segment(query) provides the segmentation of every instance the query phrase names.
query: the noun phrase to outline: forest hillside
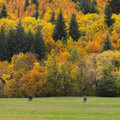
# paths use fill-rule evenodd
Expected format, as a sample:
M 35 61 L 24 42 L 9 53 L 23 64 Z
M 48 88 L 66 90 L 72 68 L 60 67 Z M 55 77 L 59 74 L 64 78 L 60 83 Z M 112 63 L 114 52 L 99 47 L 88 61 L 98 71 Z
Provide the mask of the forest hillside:
M 81 96 L 85 94 L 87 95 L 108 96 L 120 96 L 120 27 L 120 4 L 119 0 L 50 0 L 0 0 L 0 91 L 1 89 L 0 97 L 25 97 L 31 94 L 31 95 L 39 97 L 42 96 Z

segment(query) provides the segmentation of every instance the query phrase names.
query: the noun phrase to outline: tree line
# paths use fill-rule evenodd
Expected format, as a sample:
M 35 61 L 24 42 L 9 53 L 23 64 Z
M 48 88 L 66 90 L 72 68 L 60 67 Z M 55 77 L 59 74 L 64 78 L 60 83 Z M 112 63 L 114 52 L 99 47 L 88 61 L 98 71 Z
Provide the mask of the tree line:
M 3 97 L 26 97 L 31 94 L 36 97 L 40 97 L 59 96 L 81 96 L 85 94 L 87 95 L 109 97 L 120 96 L 120 82 L 119 80 L 120 76 L 119 72 L 120 64 L 120 52 L 118 51 L 115 52 L 111 51 L 106 51 L 102 53 L 98 54 L 92 54 L 88 55 L 81 59 L 81 56 L 76 57 L 76 60 L 72 60 L 68 57 L 66 61 L 64 62 L 58 62 L 58 59 L 56 54 L 53 50 L 48 57 L 48 59 L 43 62 L 39 62 L 36 58 L 36 55 L 35 55 L 31 53 L 19 53 L 18 55 L 14 55 L 12 58 L 11 63 L 5 62 L 7 61 L 0 62 L 0 80 L 1 78 L 0 85 L 0 89 L 1 91 L 0 96 Z M 73 55 L 75 55 L 76 51 L 75 49 Z

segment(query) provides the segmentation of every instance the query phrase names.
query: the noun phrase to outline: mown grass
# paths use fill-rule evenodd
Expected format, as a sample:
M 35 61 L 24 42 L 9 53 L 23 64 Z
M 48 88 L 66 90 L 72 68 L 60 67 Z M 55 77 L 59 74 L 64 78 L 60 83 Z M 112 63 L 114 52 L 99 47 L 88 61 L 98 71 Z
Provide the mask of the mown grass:
M 88 97 L 88 99 L 87 104 L 83 104 L 82 101 L 83 98 L 79 97 L 54 97 L 52 98 L 34 98 L 32 102 L 30 102 L 25 98 L 15 98 L 17 99 L 1 98 L 0 101 L 0 120 L 120 120 L 120 98 L 106 98 L 92 97 Z

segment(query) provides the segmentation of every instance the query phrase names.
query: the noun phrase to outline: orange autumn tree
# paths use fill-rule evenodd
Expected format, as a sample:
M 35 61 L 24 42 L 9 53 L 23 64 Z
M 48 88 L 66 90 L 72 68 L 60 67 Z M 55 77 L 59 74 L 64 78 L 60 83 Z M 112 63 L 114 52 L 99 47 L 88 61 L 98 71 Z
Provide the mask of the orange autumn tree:
M 44 87 L 46 84 L 45 76 L 47 75 L 47 72 L 44 67 L 40 66 L 40 64 L 38 63 L 36 63 L 33 69 L 29 71 L 28 72 L 28 73 L 23 75 L 19 82 L 20 86 L 20 91 L 21 91 L 23 96 L 33 95 L 34 96 L 41 96 L 45 95 L 46 89 L 48 89 Z
M 89 53 L 100 53 L 102 49 L 101 45 L 99 45 L 101 44 L 96 41 L 89 41 L 86 47 L 86 49 L 88 52 Z
M 120 50 L 120 34 L 116 33 L 115 33 L 111 35 L 110 38 L 112 45 L 112 47 L 116 50 Z
M 101 13 L 105 12 L 104 11 L 105 6 L 108 0 L 96 0 L 98 5 L 98 9 L 100 12 Z

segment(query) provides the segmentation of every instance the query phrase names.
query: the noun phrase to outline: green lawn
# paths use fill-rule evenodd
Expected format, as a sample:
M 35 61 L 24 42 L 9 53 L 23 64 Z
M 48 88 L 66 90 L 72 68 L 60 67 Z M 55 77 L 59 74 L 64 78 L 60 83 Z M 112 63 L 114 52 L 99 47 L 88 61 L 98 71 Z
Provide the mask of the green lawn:
M 32 102 L 27 102 L 29 101 L 25 98 L 9 99 L 5 98 L 1 98 L 0 101 L 0 120 L 120 120 L 120 98 L 106 98 L 88 97 L 88 99 L 87 104 L 83 104 L 82 101 L 83 98 L 79 97 L 56 97 L 53 98 L 34 98 Z

